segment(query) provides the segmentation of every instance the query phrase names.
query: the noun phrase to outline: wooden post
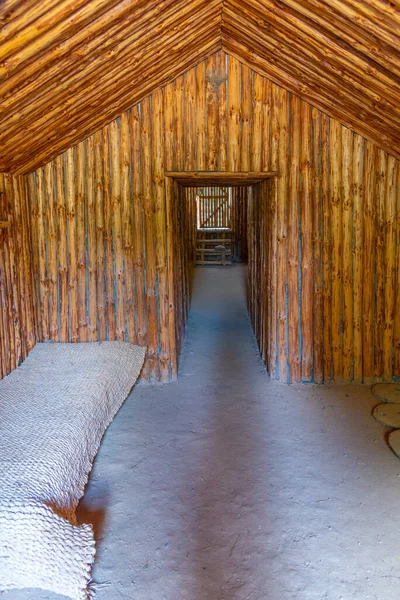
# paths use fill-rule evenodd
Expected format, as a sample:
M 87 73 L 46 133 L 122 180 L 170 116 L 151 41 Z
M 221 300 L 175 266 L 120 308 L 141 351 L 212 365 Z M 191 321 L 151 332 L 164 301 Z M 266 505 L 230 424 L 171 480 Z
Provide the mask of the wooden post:
M 132 163 L 132 193 L 133 215 L 133 226 L 134 230 L 133 241 L 134 267 L 135 275 L 136 322 L 136 335 L 137 343 L 141 346 L 147 346 L 147 329 L 146 306 L 145 288 L 144 257 L 143 220 L 143 197 L 142 178 L 141 155 L 140 121 L 139 108 L 137 105 L 130 112 L 130 132 Z
M 158 287 L 159 321 L 160 365 L 161 382 L 170 380 L 169 319 L 168 294 L 167 249 L 166 214 L 164 164 L 163 105 L 163 93 L 161 89 L 153 93 L 152 102 L 152 138 L 153 160 L 153 186 L 155 214 L 156 258 L 156 264 Z
M 301 320 L 302 342 L 302 356 L 301 375 L 303 381 L 311 381 L 313 377 L 313 265 L 313 250 L 312 246 L 313 232 L 313 217 L 311 163 L 312 158 L 311 137 L 311 107 L 306 102 L 301 102 L 301 178 L 302 182 L 301 197 L 301 247 L 302 251 L 301 270 Z
M 374 199 L 375 177 L 375 148 L 371 142 L 365 142 L 364 159 L 364 212 L 363 261 L 363 273 L 373 274 L 374 269 L 375 241 L 374 229 L 375 216 Z M 373 276 L 364 277 L 363 288 L 363 379 L 364 383 L 372 383 L 374 374 L 374 352 L 373 341 L 374 319 L 373 311 L 374 299 L 374 287 Z
M 362 333 L 363 311 L 363 282 L 364 278 L 363 267 L 363 233 L 364 213 L 363 200 L 364 196 L 363 189 L 363 175 L 364 141 L 360 135 L 355 135 L 354 140 L 353 169 L 353 235 L 354 239 L 353 244 L 354 252 L 353 265 L 353 380 L 358 383 L 362 382 L 363 366 L 363 352 Z
M 343 191 L 342 214 L 342 227 L 343 247 L 342 251 L 343 287 L 342 322 L 343 340 L 342 339 L 343 353 L 343 364 L 341 376 L 344 382 L 350 382 L 353 377 L 353 358 L 354 350 L 353 327 L 353 291 L 354 287 L 353 280 L 353 201 L 352 192 L 353 170 L 353 134 L 349 129 L 342 127 L 342 187 Z
M 79 334 L 79 339 L 82 343 L 87 341 L 87 311 L 86 304 L 87 300 L 86 279 L 87 266 L 86 255 L 86 233 L 85 210 L 85 142 L 82 142 L 76 146 L 76 184 L 77 206 L 76 218 L 77 222 L 77 275 L 78 297 L 78 312 Z
M 300 331 L 299 326 L 299 229 L 300 199 L 299 195 L 300 185 L 300 134 L 301 130 L 300 111 L 301 103 L 298 97 L 291 95 L 290 100 L 290 160 L 289 183 L 288 242 L 288 336 L 289 343 L 288 348 L 288 358 L 290 379 L 292 383 L 301 381 Z
M 126 112 L 120 116 L 120 154 L 121 188 L 122 244 L 124 260 L 124 281 L 125 285 L 124 304 L 124 309 L 125 325 L 129 342 L 136 343 L 135 322 L 134 297 L 134 276 L 133 253 L 132 227 L 131 206 L 131 180 L 130 173 L 131 165 L 129 127 L 129 114 Z
M 49 290 L 49 336 L 51 340 L 58 341 L 58 301 L 57 268 L 57 237 L 55 211 L 54 196 L 54 164 L 51 162 L 46 165 L 44 171 L 45 197 L 45 203 L 47 227 L 46 235 L 47 241 L 48 284 Z
M 110 155 L 109 126 L 103 127 L 103 152 L 104 200 L 104 228 L 105 250 L 105 260 L 106 298 L 107 332 L 107 338 L 112 341 L 116 339 L 116 322 L 115 313 L 114 290 L 113 250 L 112 227 L 111 183 L 111 177 L 110 168 L 111 162 Z
M 98 339 L 97 332 L 97 260 L 96 235 L 96 211 L 94 181 L 94 159 L 93 136 L 86 140 L 86 187 L 87 209 L 87 225 L 88 281 L 88 341 L 95 341 Z
M 79 338 L 78 307 L 77 280 L 77 251 L 76 228 L 76 221 L 75 216 L 76 208 L 75 203 L 76 199 L 75 190 L 75 152 L 73 147 L 66 151 L 66 174 L 65 178 L 68 233 L 68 266 L 69 306 L 69 338 L 71 342 L 77 342 Z
M 330 198 L 332 222 L 332 247 L 331 266 L 332 288 L 332 349 L 334 378 L 337 383 L 342 381 L 343 367 L 342 340 L 342 322 L 341 318 L 342 308 L 342 257 L 343 253 L 342 232 L 343 203 L 341 183 L 342 179 L 342 153 L 341 126 L 337 121 L 331 120 L 330 125 Z
M 385 299 L 385 242 L 385 200 L 387 184 L 387 156 L 384 151 L 377 149 L 376 160 L 376 169 L 375 173 L 376 179 L 374 204 L 375 206 L 374 218 L 375 216 L 374 230 L 373 234 L 375 243 L 375 262 L 374 267 L 375 271 L 374 294 L 374 313 L 373 324 L 374 346 L 374 374 L 375 378 L 381 378 L 383 369 L 383 342 Z
M 321 135 L 322 139 L 321 154 L 321 169 L 322 181 L 321 185 L 322 197 L 323 223 L 323 240 L 322 255 L 323 277 L 323 295 L 324 331 L 323 342 L 324 382 L 329 383 L 332 378 L 332 325 L 331 321 L 332 305 L 331 250 L 331 215 L 329 191 L 329 119 L 323 112 L 321 116 L 322 122 L 322 126 Z
M 240 133 L 241 129 L 240 98 L 240 64 L 238 60 L 232 56 L 228 56 L 228 171 L 234 171 L 239 170 L 240 160 Z
M 116 294 L 116 332 L 117 340 L 125 341 L 126 335 L 124 301 L 124 259 L 122 235 L 121 210 L 121 174 L 120 151 L 120 140 L 119 129 L 117 121 L 110 122 L 110 143 L 111 157 L 112 179 L 111 193 L 112 225 L 115 268 Z
M 60 329 L 59 342 L 69 342 L 68 321 L 68 271 L 67 248 L 66 201 L 64 183 L 64 155 L 61 155 L 55 159 L 56 175 L 57 218 L 58 226 L 57 230 L 58 246 L 59 309 L 60 313 Z M 40 231 L 38 236 L 40 244 L 41 235 Z
M 388 166 L 387 187 L 385 195 L 385 269 L 384 273 L 385 279 L 385 300 L 384 323 L 383 348 L 383 366 L 382 375 L 385 380 L 390 381 L 393 375 L 393 340 L 395 313 L 395 289 L 396 267 L 396 197 L 398 190 L 396 191 L 398 162 L 395 158 L 389 155 L 388 158 Z M 399 314 L 396 318 L 400 318 Z
M 323 380 L 323 282 L 322 259 L 322 227 L 321 168 L 321 113 L 313 107 L 312 112 L 312 164 L 313 173 L 312 184 L 313 238 L 313 280 L 314 285 L 313 292 L 313 381 L 320 384 Z
M 102 145 L 103 134 L 102 130 L 95 133 L 93 139 L 94 161 L 94 186 L 95 208 L 96 234 L 96 287 L 97 309 L 97 318 L 98 338 L 105 341 L 107 337 L 106 330 L 106 310 L 104 260 L 105 251 L 104 242 L 104 197 L 103 150 L 103 143 Z
M 158 323 L 157 310 L 156 279 L 157 275 L 156 270 L 155 236 L 154 211 L 155 213 L 154 199 L 152 185 L 152 165 L 151 158 L 152 154 L 151 145 L 151 110 L 150 99 L 148 98 L 142 102 L 141 111 L 142 166 L 144 205 L 144 223 L 145 233 L 146 255 L 147 316 L 148 324 L 148 351 L 147 358 L 149 379 L 153 381 L 159 379 L 158 350 Z

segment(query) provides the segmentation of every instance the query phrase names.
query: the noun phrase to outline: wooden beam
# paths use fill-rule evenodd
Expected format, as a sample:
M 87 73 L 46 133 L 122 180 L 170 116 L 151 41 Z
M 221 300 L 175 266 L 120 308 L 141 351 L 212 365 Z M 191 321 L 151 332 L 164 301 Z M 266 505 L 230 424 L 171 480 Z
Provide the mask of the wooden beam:
M 228 186 L 251 185 L 273 177 L 279 176 L 277 171 L 259 172 L 210 171 L 169 171 L 164 174 L 174 179 L 180 184 L 185 187 L 220 185 L 223 186 Z

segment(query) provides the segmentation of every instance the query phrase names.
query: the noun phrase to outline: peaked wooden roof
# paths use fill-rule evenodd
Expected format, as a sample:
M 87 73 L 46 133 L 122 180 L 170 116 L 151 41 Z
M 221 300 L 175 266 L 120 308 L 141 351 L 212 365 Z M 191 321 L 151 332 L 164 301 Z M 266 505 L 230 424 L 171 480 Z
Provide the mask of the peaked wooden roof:
M 90 134 L 153 91 L 187 70 L 221 47 L 278 84 L 295 93 L 400 159 L 400 16 L 398 0 L 168 0 L 4 0 L 0 12 L 0 171 L 25 172 L 31 171 Z

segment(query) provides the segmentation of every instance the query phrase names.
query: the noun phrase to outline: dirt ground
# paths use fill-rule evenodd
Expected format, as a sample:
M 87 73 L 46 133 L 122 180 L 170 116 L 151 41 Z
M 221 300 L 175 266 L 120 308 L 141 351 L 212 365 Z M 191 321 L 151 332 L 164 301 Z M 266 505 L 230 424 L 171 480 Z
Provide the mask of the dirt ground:
M 370 416 L 376 402 L 366 386 L 345 386 L 287 385 L 270 382 L 258 353 L 245 306 L 244 267 L 196 268 L 192 306 L 180 368 L 180 378 L 176 383 L 160 386 L 136 386 L 105 435 L 80 511 L 80 519 L 96 524 L 97 556 L 92 577 L 100 583 L 97 600 L 398 600 L 400 594 L 400 462 L 385 444 L 385 429 Z M 36 590 L 6 592 L 4 600 L 54 600 L 57 596 Z

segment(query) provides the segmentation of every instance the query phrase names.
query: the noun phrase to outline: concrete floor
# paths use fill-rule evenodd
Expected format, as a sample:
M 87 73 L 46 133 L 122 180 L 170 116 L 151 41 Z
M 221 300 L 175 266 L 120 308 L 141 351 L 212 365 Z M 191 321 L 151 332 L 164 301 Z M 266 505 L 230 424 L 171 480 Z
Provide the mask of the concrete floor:
M 181 363 L 181 377 L 174 385 L 136 387 L 105 435 L 80 512 L 81 519 L 95 523 L 98 548 L 93 578 L 100 583 L 97 600 L 331 600 L 398 600 L 400 593 L 400 463 L 385 444 L 385 430 L 369 415 L 375 403 L 367 387 L 355 386 L 326 387 L 310 385 L 291 386 L 270 382 L 260 359 L 245 308 L 244 268 L 236 266 L 229 268 L 202 268 L 195 271 L 193 301 Z M 5 594 L 5 600 L 54 600 L 56 596 L 45 592 L 24 590 Z

